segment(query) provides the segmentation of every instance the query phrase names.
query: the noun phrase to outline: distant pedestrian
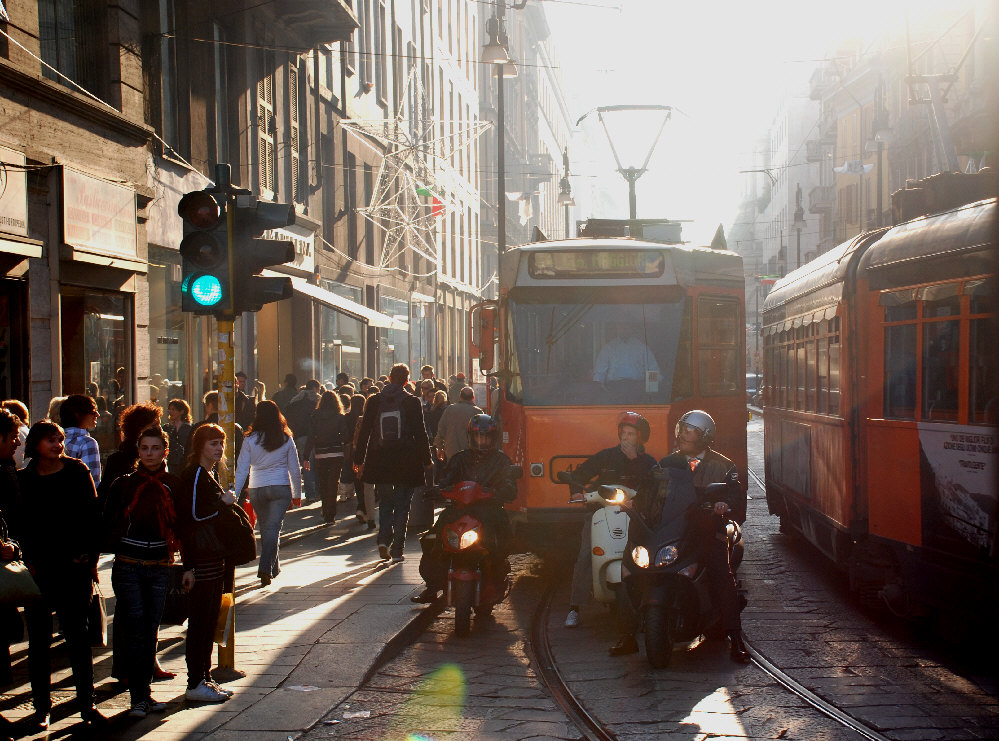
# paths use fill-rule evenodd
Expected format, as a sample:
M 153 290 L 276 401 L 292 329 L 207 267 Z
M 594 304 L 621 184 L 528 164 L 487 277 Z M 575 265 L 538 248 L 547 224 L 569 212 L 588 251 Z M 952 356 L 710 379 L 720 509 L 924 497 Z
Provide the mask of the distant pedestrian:
M 61 418 L 60 415 L 61 404 L 69 397 L 63 396 L 57 396 L 50 399 L 45 418 L 58 424 Z
M 247 375 L 241 371 L 235 374 L 235 418 L 237 423 L 241 425 L 244 429 L 252 422 L 256 400 L 247 394 Z
M 433 397 L 433 401 L 426 424 L 429 439 L 433 440 L 436 438 L 439 428 L 439 424 L 444 412 L 449 405 L 447 401 L 446 393 L 442 390 L 435 390 Z
M 392 367 L 389 383 L 383 391 L 367 400 L 361 423 L 354 460 L 355 470 L 365 483 L 391 485 L 391 491 L 381 498 L 379 505 L 380 525 L 377 540 L 380 557 L 385 561 L 391 556 L 393 562 L 402 562 L 411 499 L 415 488 L 425 485 L 432 469 L 432 460 L 419 399 L 406 393 L 403 388 L 409 377 L 409 368 L 403 363 Z
M 15 417 L 18 423 L 18 438 L 19 444 L 13 455 L 13 460 L 16 468 L 20 468 L 24 466 L 24 445 L 30 425 L 29 414 L 27 407 L 23 402 L 15 399 L 9 399 L 2 402 L 2 407 Z
M 425 365 L 420 368 L 421 380 L 430 380 L 432 381 L 435 377 L 435 370 L 433 366 L 429 365 Z
M 99 414 L 96 402 L 90 397 L 79 393 L 66 397 L 59 409 L 59 417 L 65 432 L 65 441 L 64 448 L 66 456 L 82 461 L 89 470 L 95 487 L 99 485 L 101 478 L 101 460 L 99 447 L 97 441 L 89 435 L 88 430 L 96 428 Z
M 446 459 L 450 460 L 455 454 L 468 447 L 468 435 L 467 431 L 468 423 L 472 416 L 483 413 L 481 409 L 474 404 L 474 388 L 467 386 L 460 390 L 457 403 L 452 404 L 445 409 L 441 415 L 434 441 L 436 447 L 444 450 Z
M 94 705 L 94 684 L 93 663 L 88 627 L 88 611 L 94 594 L 100 542 L 100 520 L 94 483 L 87 466 L 78 459 L 64 455 L 64 431 L 50 420 L 34 423 L 28 434 L 25 455 L 32 460 L 17 474 L 19 488 L 23 495 L 17 535 L 24 557 L 41 592 L 41 600 L 25 608 L 29 645 L 29 669 L 34 709 L 31 732 L 47 731 L 51 712 L 51 671 L 52 611 L 58 615 L 61 632 L 68 646 L 78 706 L 83 722 L 93 726 L 103 725 L 106 719 Z M 70 405 L 89 417 L 78 401 Z
M 148 426 L 139 433 L 136 443 L 138 465 L 132 473 L 117 478 L 110 487 L 104 511 L 104 551 L 115 554 L 111 578 L 116 600 L 114 645 L 124 670 L 120 677 L 127 678 L 131 704 L 130 716 L 141 718 L 152 712 L 165 712 L 166 704 L 152 699 L 150 685 L 157 668 L 156 652 L 159 626 L 170 583 L 170 562 L 180 545 L 176 531 L 175 499 L 180 495 L 182 485 L 179 478 L 168 473 L 165 465 L 169 441 L 167 433 L 158 426 Z
M 301 454 L 305 469 L 311 468 L 310 458 L 314 453 L 315 469 L 313 473 L 321 502 L 324 523 L 330 524 L 335 522 L 340 476 L 343 465 L 346 445 L 349 440 L 345 414 L 339 394 L 326 390 L 321 396 L 318 406 L 311 417 L 307 443 Z
M 188 403 L 182 399 L 176 398 L 170 400 L 167 409 L 167 420 L 164 427 L 169 436 L 169 451 L 167 461 L 167 465 L 170 472 L 176 475 L 180 474 L 184 468 L 186 456 L 186 447 L 190 438 L 192 427 L 191 409 Z
M 257 516 L 261 540 L 258 574 L 262 586 L 267 586 L 280 573 L 279 558 L 279 538 L 285 514 L 291 505 L 292 498 L 301 498 L 301 474 L 298 451 L 285 419 L 273 401 L 264 401 L 257 405 L 256 413 L 236 464 L 235 491 L 241 492 L 248 480 L 250 501 Z
M 352 484 L 354 490 L 357 504 L 355 515 L 360 524 L 366 523 L 368 531 L 375 529 L 375 510 L 376 502 L 374 484 L 366 484 L 354 472 L 353 462 L 357 439 L 360 429 L 360 424 L 366 399 L 362 394 L 355 394 L 351 399 L 349 410 L 346 416 L 346 423 L 349 436 L 349 442 L 341 476 L 341 482 Z
M 216 535 L 215 524 L 223 504 L 235 502 L 234 496 L 224 490 L 211 473 L 223 458 L 226 444 L 225 433 L 218 425 L 208 423 L 198 428 L 194 433 L 189 450 L 188 464 L 181 476 L 181 491 L 176 503 L 177 525 L 181 539 L 184 571 L 182 584 L 189 592 L 189 613 L 185 652 L 188 672 L 186 699 L 190 701 L 218 703 L 228 700 L 232 692 L 217 685 L 210 676 L 215 629 L 220 611 L 225 570 L 223 546 Z
M 465 376 L 463 372 L 458 372 L 453 376 L 447 391 L 448 399 L 449 403 L 453 404 L 459 402 L 461 390 L 467 386 Z
M 367 396 L 374 383 L 373 379 L 369 377 L 365 377 L 361 379 L 359 386 L 359 390 L 362 395 Z
M 187 447 L 190 451 L 194 435 L 200 427 L 206 424 L 219 424 L 220 419 L 219 414 L 219 391 L 213 390 L 206 393 L 202 399 L 205 417 L 193 426 Z M 234 448 L 235 455 L 238 459 L 243 442 L 244 436 L 244 429 L 237 421 L 234 426 L 235 435 Z
M 322 388 L 317 379 L 310 379 L 292 400 L 283 412 L 298 450 L 304 449 L 308 442 L 308 437 L 312 415 L 317 408 Z M 315 478 L 311 470 L 304 470 L 302 474 L 303 482 L 303 496 L 305 500 L 313 501 L 318 497 L 315 482 Z
M 298 380 L 296 374 L 290 373 L 284 377 L 284 384 L 278 391 L 273 394 L 272 399 L 283 413 L 287 412 L 288 405 L 298 393 Z

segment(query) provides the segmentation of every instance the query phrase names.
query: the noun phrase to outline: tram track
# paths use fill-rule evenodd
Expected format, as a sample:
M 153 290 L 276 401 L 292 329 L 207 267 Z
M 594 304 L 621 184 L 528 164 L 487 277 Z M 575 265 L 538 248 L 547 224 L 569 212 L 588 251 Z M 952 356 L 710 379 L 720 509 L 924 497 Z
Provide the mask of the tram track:
M 528 650 L 529 657 L 537 668 L 538 675 L 556 703 L 566 714 L 587 741 L 616 741 L 618 737 L 593 713 L 586 708 L 582 701 L 569 687 L 558 667 L 550 641 L 548 629 L 550 611 L 557 585 L 553 585 L 546 588 L 532 617 Z M 868 741 L 890 741 L 888 737 L 884 736 L 810 690 L 786 673 L 755 648 L 750 640 L 746 642 L 753 664 L 782 687 L 798 697 L 824 716 L 853 731 Z

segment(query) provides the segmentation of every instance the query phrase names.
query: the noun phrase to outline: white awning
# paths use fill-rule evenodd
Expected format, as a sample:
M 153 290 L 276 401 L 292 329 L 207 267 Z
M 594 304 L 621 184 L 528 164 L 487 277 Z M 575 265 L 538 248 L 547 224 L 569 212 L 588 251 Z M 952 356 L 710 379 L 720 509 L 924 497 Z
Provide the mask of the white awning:
M 399 320 L 347 298 L 310 283 L 299 277 L 286 275 L 265 269 L 262 274 L 271 277 L 289 277 L 292 282 L 293 290 L 301 294 L 374 327 L 384 328 L 408 331 L 408 323 Z

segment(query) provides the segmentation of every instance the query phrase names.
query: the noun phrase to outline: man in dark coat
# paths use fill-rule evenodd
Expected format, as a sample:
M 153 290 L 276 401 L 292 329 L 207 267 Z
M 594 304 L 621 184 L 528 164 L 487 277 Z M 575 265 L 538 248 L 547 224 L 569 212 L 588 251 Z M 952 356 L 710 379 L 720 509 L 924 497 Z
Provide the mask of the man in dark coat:
M 411 500 L 415 488 L 432 483 L 428 478 L 432 469 L 432 459 L 420 399 L 406 392 L 403 388 L 409 379 L 409 367 L 404 364 L 396 364 L 391 370 L 388 383 L 382 391 L 367 400 L 360 426 L 354 456 L 354 469 L 363 482 L 378 485 L 391 485 L 391 491 L 382 496 L 379 503 L 379 530 L 377 540 L 380 557 L 384 560 L 402 561 Z M 391 434 L 392 424 L 398 422 L 398 435 Z

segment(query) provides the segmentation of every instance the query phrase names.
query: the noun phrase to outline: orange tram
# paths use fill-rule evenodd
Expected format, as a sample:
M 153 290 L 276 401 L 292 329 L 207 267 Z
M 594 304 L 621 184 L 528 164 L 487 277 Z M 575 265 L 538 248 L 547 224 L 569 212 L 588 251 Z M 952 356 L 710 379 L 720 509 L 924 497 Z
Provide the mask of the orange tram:
M 996 425 L 999 420 L 999 366 L 996 362 L 995 198 L 963 203 L 996 192 L 986 173 L 978 176 L 940 174 L 892 195 L 896 226 L 861 234 L 779 280 L 767 297 L 763 308 L 765 467 L 769 511 L 780 517 L 783 531 L 798 531 L 831 560 L 848 571 L 851 589 L 867 604 L 876 604 L 909 619 L 935 619 L 943 632 L 957 638 L 980 620 L 994 620 L 998 614 Z
M 471 317 L 471 346 L 480 368 L 499 381 L 489 409 L 499 417 L 503 450 L 524 469 L 517 500 L 507 508 L 518 535 L 529 545 L 555 546 L 569 524 L 574 539 L 585 509 L 568 504 L 568 487 L 555 481 L 559 471 L 570 470 L 595 452 L 617 444 L 617 416 L 624 410 L 638 411 L 648 419 L 653 430 L 646 450 L 658 459 L 672 451 L 675 421 L 689 409 L 702 408 L 714 415 L 719 432 L 716 447 L 734 460 L 746 481 L 745 333 L 743 265 L 740 255 L 727 251 L 627 238 L 580 238 L 527 244 L 508 251 L 499 258 L 499 299 L 476 306 Z

